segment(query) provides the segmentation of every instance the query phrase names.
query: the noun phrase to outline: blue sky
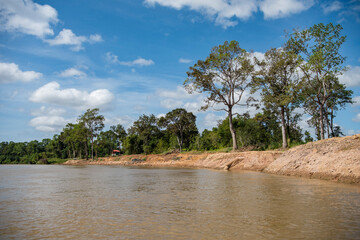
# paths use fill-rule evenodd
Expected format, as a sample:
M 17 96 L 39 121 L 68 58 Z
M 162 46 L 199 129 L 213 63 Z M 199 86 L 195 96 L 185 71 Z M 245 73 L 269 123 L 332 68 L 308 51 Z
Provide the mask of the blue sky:
M 29 141 L 35 139 L 50 138 L 57 133 L 69 122 L 75 122 L 78 116 L 90 108 L 99 107 L 106 120 L 106 128 L 119 123 L 127 127 L 142 114 L 153 114 L 159 117 L 177 107 L 183 107 L 196 114 L 198 127 L 202 130 L 216 126 L 218 120 L 225 118 L 225 113 L 211 110 L 199 112 L 203 96 L 187 94 L 181 86 L 187 75 L 186 71 L 199 59 L 205 59 L 213 46 L 221 44 L 225 41 L 237 40 L 242 48 L 255 52 L 260 56 L 272 47 L 281 47 L 285 40 L 286 31 L 290 32 L 295 28 L 303 29 L 318 23 L 340 23 L 347 38 L 342 48 L 342 54 L 348 58 L 346 64 L 350 69 L 339 79 L 354 91 L 354 100 L 359 102 L 338 113 L 335 123 L 341 126 L 346 134 L 360 133 L 360 1 L 273 0 L 136 0 L 132 1 L 118 0 L 97 1 L 93 0 L 34 1 L 30 0 L 0 0 L 0 141 Z M 255 113 L 254 109 L 239 107 L 237 111 Z M 300 126 L 307 128 L 306 120 L 309 116 L 304 116 Z

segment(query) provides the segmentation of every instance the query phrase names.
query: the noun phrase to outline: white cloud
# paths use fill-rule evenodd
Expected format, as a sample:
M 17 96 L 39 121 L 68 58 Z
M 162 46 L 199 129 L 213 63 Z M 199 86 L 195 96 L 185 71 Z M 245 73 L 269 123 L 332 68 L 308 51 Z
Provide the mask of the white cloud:
M 158 118 L 165 117 L 167 115 L 163 113 L 161 113 L 156 116 Z
M 154 64 L 153 60 L 149 59 L 145 59 L 140 57 L 138 59 L 128 62 L 119 62 L 119 64 L 129 66 L 136 66 L 134 65 L 143 66 L 149 66 Z
M 279 18 L 283 17 L 306 10 L 314 4 L 314 0 L 265 0 L 261 1 L 253 0 L 214 0 L 210 1 L 202 0 L 176 0 L 172 1 L 164 0 L 145 0 L 144 3 L 148 6 L 154 6 L 158 4 L 162 6 L 173 8 L 177 10 L 180 10 L 184 8 L 189 8 L 190 10 L 197 11 L 209 18 L 214 19 L 215 23 L 224 27 L 225 28 L 234 26 L 238 23 L 234 19 L 246 20 L 260 9 L 264 14 L 265 19 L 274 18 Z
M 127 115 L 124 116 L 105 118 L 105 122 L 104 120 L 105 125 L 109 126 L 113 126 L 119 124 L 120 124 L 126 129 L 130 127 L 134 121 L 135 120 L 131 117 Z
M 102 35 L 96 34 L 92 35 L 90 35 L 88 41 L 88 42 L 92 44 L 93 43 L 102 42 L 103 40 L 101 36 Z
M 199 112 L 201 107 L 204 105 L 204 102 L 202 98 L 199 98 L 194 101 L 185 103 L 183 106 L 187 111 L 195 113 L 193 112 Z
M 83 49 L 82 43 L 86 42 L 93 43 L 102 41 L 102 40 L 101 36 L 97 34 L 95 35 L 90 35 L 90 37 L 81 36 L 77 36 L 69 29 L 65 29 L 65 28 L 53 39 L 46 39 L 45 41 L 49 43 L 49 44 L 53 46 L 56 45 L 68 45 L 73 46 L 72 49 L 74 51 L 79 51 Z
M 348 87 L 351 87 L 360 86 L 360 66 L 348 66 L 349 68 L 350 69 L 343 74 L 344 75 L 339 76 L 339 81 L 344 84 Z
M 30 0 L 0 0 L 0 30 L 10 32 L 14 31 L 36 36 L 42 38 L 47 35 L 53 35 L 54 33 L 50 26 L 50 24 L 58 22 L 57 11 L 52 7 L 48 5 L 43 5 L 35 3 Z
M 29 100 L 35 102 L 54 104 L 58 105 L 63 106 L 73 107 L 82 109 L 98 107 L 105 107 L 113 101 L 114 97 L 110 91 L 106 89 L 101 89 L 95 90 L 89 93 L 86 91 L 82 91 L 72 88 L 65 89 L 61 90 L 59 83 L 55 82 L 51 82 L 41 87 L 31 94 Z
M 264 18 L 267 19 L 273 19 L 285 17 L 290 15 L 293 14 L 299 13 L 306 10 L 311 7 L 314 3 L 314 1 L 312 0 L 264 0 L 259 3 L 259 7 L 260 9 L 264 14 Z
M 182 58 L 180 58 L 179 61 L 179 63 L 191 63 L 192 61 L 193 60 Z
M 165 108 L 169 109 L 173 109 L 177 108 L 182 107 L 183 103 L 184 104 L 181 100 L 170 99 L 167 99 L 160 101 L 160 105 Z
M 0 83 L 21 82 L 29 82 L 42 76 L 42 74 L 34 71 L 22 71 L 20 70 L 18 65 L 14 63 L 1 63 L 0 61 Z
M 255 57 L 260 61 L 264 60 L 265 58 L 265 53 L 259 52 L 253 52 L 251 55 L 251 57 Z
M 31 119 L 29 124 L 37 129 L 37 130 L 47 132 L 59 132 L 69 121 L 60 116 L 39 116 L 32 119 Z
M 137 58 L 136 60 L 130 61 L 119 61 L 118 56 L 110 52 L 107 52 L 106 54 L 106 58 L 110 63 L 114 63 L 122 65 L 131 67 L 132 66 L 141 66 L 139 67 L 145 66 L 149 66 L 154 64 L 154 61 L 150 59 L 145 59 L 141 57 Z
M 356 96 L 352 98 L 353 102 L 354 102 L 352 106 L 356 106 L 354 107 L 359 106 L 360 106 L 360 96 Z
M 177 86 L 176 90 L 174 91 L 161 89 L 157 90 L 157 96 L 163 97 L 166 98 L 183 99 L 193 99 L 200 94 L 196 93 L 190 94 L 181 86 Z
M 217 126 L 219 121 L 223 120 L 227 117 L 223 114 L 221 115 L 217 115 L 211 112 L 211 113 L 206 114 L 205 118 L 204 116 L 203 122 L 204 126 L 211 129 L 212 128 Z
M 207 1 L 201 0 L 178 0 L 174 1 L 162 0 L 145 0 L 144 3 L 149 6 L 154 6 L 158 4 L 162 6 L 174 8 L 178 10 L 185 8 L 189 8 L 190 10 L 197 11 L 210 18 L 215 19 L 215 23 L 218 25 L 221 25 L 225 28 L 236 25 L 238 23 L 236 21 L 232 21 L 231 18 L 235 17 L 244 20 L 248 19 L 252 14 L 252 13 L 257 11 L 256 1 L 240 0 L 230 0 L 232 1 L 218 0 Z
M 202 98 L 199 98 L 192 101 L 189 101 L 185 102 L 180 100 L 174 99 L 165 99 L 160 101 L 160 105 L 165 108 L 168 109 L 183 108 L 190 112 L 199 112 L 199 110 L 204 103 Z
M 62 130 L 68 122 L 75 122 L 75 119 L 66 119 L 62 116 L 67 112 L 64 109 L 48 107 L 43 106 L 39 109 L 34 110 L 30 113 L 34 116 L 34 118 L 30 120 L 29 124 L 37 129 L 37 130 L 45 132 L 58 132 Z
M 176 90 L 175 91 L 160 89 L 156 91 L 156 96 L 157 96 L 163 99 L 160 101 L 160 105 L 165 108 L 169 109 L 180 108 L 184 108 L 188 111 L 193 112 L 198 112 L 202 105 L 204 105 L 203 97 L 204 96 L 198 93 L 189 94 L 182 86 L 177 86 Z
M 56 116 L 63 115 L 66 111 L 63 109 L 59 108 L 55 108 L 42 106 L 40 109 L 38 109 L 31 111 L 31 114 L 34 116 L 41 116 L 45 115 L 52 116 Z
M 110 52 L 107 52 L 106 54 L 106 58 L 108 62 L 113 63 L 117 63 L 119 62 L 118 58 L 119 57 L 114 54 Z
M 360 113 L 358 113 L 355 118 L 351 119 L 355 122 L 360 122 Z
M 321 5 L 323 9 L 323 11 L 325 14 L 329 14 L 328 13 L 337 11 L 343 8 L 343 4 L 341 2 L 337 1 L 333 1 L 333 2 L 326 3 Z
M 79 78 L 86 77 L 86 73 L 83 72 L 75 68 L 69 68 L 60 73 L 60 76 L 63 77 L 77 77 Z

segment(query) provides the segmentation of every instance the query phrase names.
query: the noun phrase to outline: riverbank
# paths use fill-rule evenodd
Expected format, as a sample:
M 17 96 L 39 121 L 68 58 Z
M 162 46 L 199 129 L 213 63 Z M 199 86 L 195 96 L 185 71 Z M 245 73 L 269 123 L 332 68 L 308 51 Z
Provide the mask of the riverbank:
M 329 180 L 338 182 L 360 184 L 360 134 L 351 136 L 339 138 L 333 138 L 305 144 L 290 149 L 286 151 L 255 151 L 241 152 L 219 153 L 201 153 L 197 154 L 187 153 L 158 154 L 146 155 L 127 155 L 116 157 L 101 158 L 96 161 L 70 160 L 64 163 L 66 165 L 113 165 L 136 166 L 159 167 L 196 168 L 202 168 L 232 170 L 246 170 L 259 171 L 273 174 L 313 178 Z

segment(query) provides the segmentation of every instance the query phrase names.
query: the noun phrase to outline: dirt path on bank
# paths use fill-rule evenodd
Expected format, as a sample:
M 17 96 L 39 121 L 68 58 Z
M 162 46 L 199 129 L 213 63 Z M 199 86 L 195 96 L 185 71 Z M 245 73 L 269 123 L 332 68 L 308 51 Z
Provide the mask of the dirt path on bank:
M 101 158 L 96 161 L 70 160 L 64 163 L 66 165 L 113 165 L 136 166 L 159 167 L 196 168 L 205 168 L 231 170 L 235 169 L 242 170 L 250 170 L 282 175 L 305 177 L 330 180 L 339 182 L 360 184 L 360 134 L 341 138 L 333 138 L 310 143 L 292 148 L 286 151 L 254 151 L 242 152 L 220 153 L 201 153 L 197 154 L 191 153 L 154 154 L 148 155 L 127 155 L 116 157 Z

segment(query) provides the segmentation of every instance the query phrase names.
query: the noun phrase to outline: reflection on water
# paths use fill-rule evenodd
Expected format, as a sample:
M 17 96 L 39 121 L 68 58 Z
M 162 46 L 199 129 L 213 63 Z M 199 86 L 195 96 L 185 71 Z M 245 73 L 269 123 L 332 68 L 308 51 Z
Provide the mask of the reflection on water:
M 182 169 L 159 169 L 127 168 L 116 166 L 46 166 L 9 165 L 0 167 L 0 239 L 52 239 L 57 238 L 82 239 L 230 239 L 355 239 L 360 237 L 360 187 L 350 186 L 322 181 L 276 176 L 253 172 L 230 172 Z

